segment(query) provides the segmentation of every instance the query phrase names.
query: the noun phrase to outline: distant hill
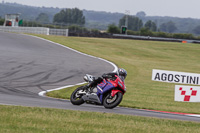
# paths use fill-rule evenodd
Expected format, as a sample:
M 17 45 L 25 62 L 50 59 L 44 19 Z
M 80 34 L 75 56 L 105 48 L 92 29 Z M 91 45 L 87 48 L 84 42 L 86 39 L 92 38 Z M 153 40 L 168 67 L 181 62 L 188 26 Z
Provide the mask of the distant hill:
M 14 13 L 21 13 L 20 19 L 21 18 L 27 20 L 35 20 L 37 16 L 41 13 L 45 13 L 49 15 L 50 21 L 54 20 L 53 19 L 53 16 L 61 10 L 62 9 L 57 8 L 53 8 L 41 7 L 36 7 L 23 5 L 15 3 L 1 3 L 0 6 L 0 15 L 3 19 L 5 15 L 5 14 Z
M 53 20 L 54 15 L 59 12 L 62 8 L 44 7 L 38 7 L 23 5 L 15 3 L 0 3 L 0 15 L 3 19 L 4 18 L 5 14 L 12 13 L 21 13 L 21 18 L 25 20 L 35 20 L 40 13 L 46 13 L 49 17 L 51 23 Z M 106 30 L 108 25 L 114 23 L 118 26 L 119 19 L 120 19 L 125 15 L 122 13 L 113 13 L 101 11 L 93 11 L 83 10 L 83 13 L 86 19 L 86 25 L 84 25 L 88 28 L 94 28 L 102 30 Z M 167 16 L 168 17 L 154 16 L 144 16 L 139 18 L 143 20 L 143 24 L 144 23 L 149 20 L 155 21 L 158 26 L 162 24 L 167 22 L 172 21 L 174 22 L 177 28 L 176 33 L 193 33 L 193 29 L 197 26 L 200 25 L 200 19 L 186 18 L 171 17 Z
M 186 18 L 171 17 L 167 16 L 163 17 L 159 16 L 147 16 L 143 18 L 140 18 L 144 21 L 143 22 L 149 21 L 147 20 L 151 20 L 157 23 L 157 25 L 161 25 L 162 24 L 170 21 L 174 22 L 177 28 L 176 33 L 193 33 L 193 29 L 199 25 L 200 25 L 200 19 Z
M 91 27 L 103 30 L 107 29 L 107 27 L 109 24 L 116 23 L 114 24 L 118 25 L 119 20 L 125 15 L 121 13 L 112 13 L 101 11 L 102 12 L 98 11 L 93 11 L 83 10 L 83 13 L 86 19 L 86 27 Z

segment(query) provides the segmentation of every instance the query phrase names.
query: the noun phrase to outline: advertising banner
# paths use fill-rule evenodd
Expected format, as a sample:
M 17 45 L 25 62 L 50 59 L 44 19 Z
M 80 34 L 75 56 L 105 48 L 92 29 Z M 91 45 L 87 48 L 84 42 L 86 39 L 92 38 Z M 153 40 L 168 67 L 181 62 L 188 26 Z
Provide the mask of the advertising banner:
M 152 74 L 152 80 L 155 81 L 165 82 L 172 83 L 187 84 L 200 85 L 200 74 L 191 73 L 179 72 L 173 71 L 161 70 L 153 69 Z
M 176 85 L 175 88 L 175 101 L 190 102 L 200 102 L 200 87 L 196 86 L 190 86 Z

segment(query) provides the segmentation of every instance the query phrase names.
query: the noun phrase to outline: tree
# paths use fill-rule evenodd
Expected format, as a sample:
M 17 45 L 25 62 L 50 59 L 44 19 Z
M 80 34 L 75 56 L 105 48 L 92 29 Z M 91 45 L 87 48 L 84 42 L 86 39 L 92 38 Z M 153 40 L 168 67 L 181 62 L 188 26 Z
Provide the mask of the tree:
M 141 12 L 137 12 L 136 16 L 140 18 L 144 18 L 146 15 L 147 14 L 143 11 L 139 11 Z
M 128 16 L 128 27 L 127 25 L 128 30 L 139 31 L 143 26 L 143 24 L 142 20 L 137 17 L 133 16 Z M 124 17 L 122 17 L 119 21 L 119 27 L 121 27 L 121 26 L 125 25 L 126 17 L 125 15 Z
M 120 32 L 120 28 L 118 27 L 114 24 L 110 24 L 108 27 L 108 31 L 107 29 L 108 33 L 116 34 L 119 34 Z
M 164 32 L 167 32 L 172 33 L 177 30 L 177 28 L 174 22 L 170 21 L 169 22 L 161 24 L 160 26 L 160 30 Z
M 2 19 L 0 15 L 0 25 L 3 25 L 5 20 L 6 19 Z
M 83 16 L 83 12 L 77 8 L 73 8 L 75 9 L 64 9 L 59 12 L 60 13 L 55 14 L 53 21 L 55 23 L 71 24 L 84 25 L 85 23 L 85 17 Z
M 200 35 L 200 25 L 199 25 L 195 27 L 192 31 L 194 34 Z
M 152 36 L 153 35 L 152 31 L 151 31 L 147 28 L 141 28 L 140 31 L 140 35 L 147 36 Z
M 157 26 L 156 26 L 155 22 L 153 22 L 150 20 L 146 22 L 144 26 L 146 28 L 150 30 L 151 31 L 156 31 L 157 30 Z
M 44 23 L 49 23 L 49 16 L 45 13 L 40 13 L 36 19 L 37 22 Z
M 174 22 L 170 21 L 167 23 L 168 32 L 171 33 L 172 33 L 177 30 L 177 28 Z
M 164 23 L 160 25 L 160 31 L 167 32 L 167 25 L 168 24 Z

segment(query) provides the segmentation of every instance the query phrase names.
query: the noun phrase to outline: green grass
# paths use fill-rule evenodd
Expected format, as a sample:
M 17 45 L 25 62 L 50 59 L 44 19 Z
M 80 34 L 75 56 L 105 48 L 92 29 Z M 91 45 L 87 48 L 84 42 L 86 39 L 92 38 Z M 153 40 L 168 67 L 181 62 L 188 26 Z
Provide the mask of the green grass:
M 77 111 L 73 111 L 56 109 L 34 108 L 30 107 L 8 106 L 4 106 L 0 105 L 0 111 L 1 115 L 0 122 L 0 132 L 3 133 L 79 133 L 110 132 L 117 133 L 115 132 L 122 133 L 146 133 L 144 132 L 153 133 L 175 133 L 179 132 L 184 133 L 199 133 L 200 129 L 199 123 L 191 122 L 179 121 L 163 119 L 150 118 L 133 116 L 119 115 L 115 114 L 101 113 L 96 113 Z
M 47 96 L 56 98 L 65 99 L 70 99 L 70 97 L 73 91 L 77 88 L 84 85 L 83 83 L 83 85 L 79 85 L 67 88 L 59 90 L 48 92 L 46 94 Z
M 91 38 L 70 37 L 52 36 L 39 35 L 39 36 L 67 46 L 85 53 L 103 58 L 113 62 L 119 66 L 124 68 L 128 71 L 128 75 L 126 80 L 127 92 L 124 96 L 121 106 L 146 109 L 153 109 L 158 110 L 179 112 L 192 113 L 200 113 L 200 103 L 174 102 L 174 92 L 175 84 L 169 83 L 156 82 L 151 80 L 152 69 L 156 69 L 195 73 L 200 73 L 200 45 L 196 44 L 185 44 L 173 42 L 146 41 L 132 40 L 113 39 Z

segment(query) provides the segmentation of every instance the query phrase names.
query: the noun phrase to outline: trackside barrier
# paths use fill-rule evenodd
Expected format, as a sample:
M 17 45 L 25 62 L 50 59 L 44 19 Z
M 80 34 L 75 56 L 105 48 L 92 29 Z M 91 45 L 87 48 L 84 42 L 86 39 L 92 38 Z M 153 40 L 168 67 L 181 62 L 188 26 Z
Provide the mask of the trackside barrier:
M 0 26 L 0 31 L 9 32 L 25 33 L 41 34 L 50 35 L 57 35 L 68 36 L 68 29 L 53 29 L 42 27 L 10 27 Z
M 157 37 L 145 36 L 130 35 L 115 34 L 113 34 L 114 37 L 118 37 L 130 39 L 134 39 L 145 40 L 160 41 L 164 41 L 175 42 L 190 43 L 200 43 L 200 40 L 190 40 L 182 39 L 168 38 Z
M 6 32 L 10 32 L 25 33 L 29 33 L 38 34 L 42 34 L 49 35 L 49 28 L 39 27 L 8 27 L 0 26 L 0 30 Z
M 68 36 L 68 29 L 51 29 L 50 27 L 49 32 L 50 35 L 55 35 Z
M 180 39 L 168 38 L 156 37 L 144 36 L 130 35 L 115 34 L 112 35 L 114 36 L 128 38 L 138 39 L 145 40 L 152 40 L 167 41 L 171 41 L 182 42 L 182 40 Z

